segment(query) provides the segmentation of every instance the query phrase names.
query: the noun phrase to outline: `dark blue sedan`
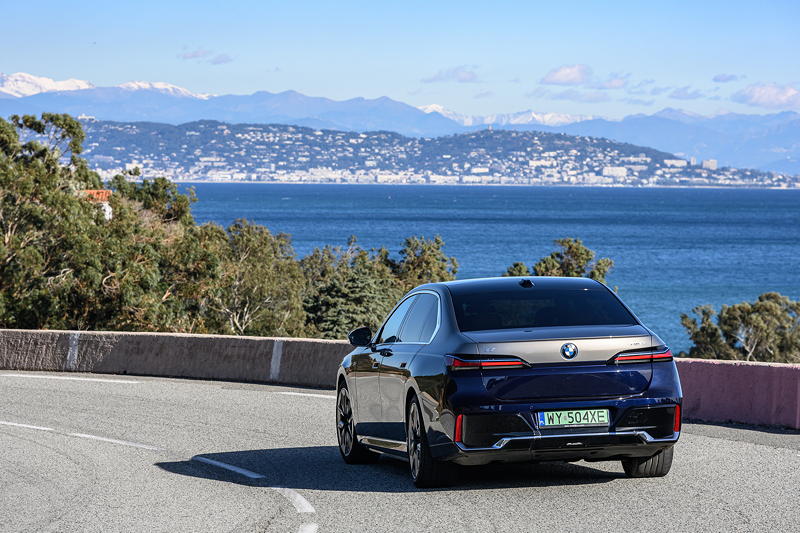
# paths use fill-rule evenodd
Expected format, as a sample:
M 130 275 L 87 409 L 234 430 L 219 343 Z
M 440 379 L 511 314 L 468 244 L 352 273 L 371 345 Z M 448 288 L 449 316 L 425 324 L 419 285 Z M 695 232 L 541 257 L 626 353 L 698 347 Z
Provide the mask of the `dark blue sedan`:
M 516 461 L 620 461 L 628 477 L 654 477 L 667 475 L 680 432 L 682 391 L 671 351 L 657 335 L 644 326 L 620 299 L 603 284 L 586 278 L 504 277 L 427 284 L 415 288 L 400 300 L 376 334 L 365 327 L 350 332 L 349 340 L 356 348 L 344 358 L 338 373 L 336 422 L 340 453 L 348 464 L 373 460 L 378 453 L 409 460 L 411 477 L 418 487 L 445 484 L 453 464 L 470 465 Z

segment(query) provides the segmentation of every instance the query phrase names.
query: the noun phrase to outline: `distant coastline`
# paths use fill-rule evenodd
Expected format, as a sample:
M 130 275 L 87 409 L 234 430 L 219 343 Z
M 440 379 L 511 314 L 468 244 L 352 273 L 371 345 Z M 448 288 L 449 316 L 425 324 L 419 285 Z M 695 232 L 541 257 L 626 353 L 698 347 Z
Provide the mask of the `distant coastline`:
M 777 190 L 800 191 L 800 184 L 794 187 L 780 186 L 764 186 L 744 185 L 738 186 L 732 185 L 728 186 L 714 185 L 641 185 L 619 184 L 531 184 L 509 183 L 377 183 L 355 182 L 313 181 L 280 181 L 210 180 L 191 179 L 185 180 L 170 179 L 173 183 L 180 184 L 241 184 L 264 185 L 337 185 L 382 186 L 469 187 L 467 188 L 494 187 L 541 188 L 610 189 L 710 189 L 733 190 Z
M 474 185 L 561 185 L 657 187 L 665 186 L 756 187 L 799 187 L 800 176 L 748 168 L 733 168 L 713 159 L 688 158 L 648 147 L 601 138 L 539 131 L 483 130 L 435 138 L 416 138 L 385 131 L 361 133 L 273 124 L 229 124 L 212 121 L 201 121 L 174 126 L 155 123 L 122 123 L 103 121 L 89 121 L 83 124 L 86 131 L 86 148 L 83 155 L 102 177 L 108 178 L 119 172 L 139 168 L 143 177 L 162 176 L 177 180 L 234 182 L 267 180 L 271 182 L 425 184 Z

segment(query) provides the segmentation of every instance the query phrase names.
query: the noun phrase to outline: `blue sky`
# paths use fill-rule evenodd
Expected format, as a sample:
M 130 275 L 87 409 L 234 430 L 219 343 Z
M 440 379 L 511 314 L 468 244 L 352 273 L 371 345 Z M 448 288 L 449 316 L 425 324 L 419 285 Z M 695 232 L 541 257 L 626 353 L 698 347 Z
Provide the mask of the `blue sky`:
M 387 96 L 416 105 L 438 103 L 459 112 L 477 114 L 533 110 L 612 116 L 676 107 L 707 114 L 725 111 L 760 113 L 786 109 L 800 110 L 800 2 L 643 2 L 442 2 L 274 2 L 84 1 L 68 4 L 46 0 L 32 3 L 1 0 L 4 23 L 0 38 L 0 73 L 24 72 L 61 79 L 74 77 L 107 86 L 132 80 L 165 81 L 196 91 L 220 94 L 291 90 L 338 99 Z

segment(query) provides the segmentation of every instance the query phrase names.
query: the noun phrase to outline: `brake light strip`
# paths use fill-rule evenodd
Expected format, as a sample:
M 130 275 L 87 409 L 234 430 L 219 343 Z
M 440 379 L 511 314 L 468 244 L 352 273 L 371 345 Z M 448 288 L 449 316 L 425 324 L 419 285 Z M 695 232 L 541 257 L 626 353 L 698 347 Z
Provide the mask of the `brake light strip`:
M 633 362 L 663 360 L 672 360 L 673 356 L 672 352 L 669 349 L 664 352 L 658 353 L 641 353 L 624 355 L 619 355 L 614 358 L 614 361 L 619 362 Z

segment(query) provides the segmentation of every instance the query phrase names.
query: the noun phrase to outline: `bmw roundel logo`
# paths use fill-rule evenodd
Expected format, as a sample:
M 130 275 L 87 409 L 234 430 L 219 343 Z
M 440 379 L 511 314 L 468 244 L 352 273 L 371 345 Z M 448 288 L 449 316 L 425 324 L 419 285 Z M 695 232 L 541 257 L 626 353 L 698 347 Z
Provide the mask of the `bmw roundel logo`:
M 578 349 L 576 345 L 572 343 L 566 343 L 562 345 L 560 351 L 562 356 L 566 359 L 572 359 L 578 355 Z

